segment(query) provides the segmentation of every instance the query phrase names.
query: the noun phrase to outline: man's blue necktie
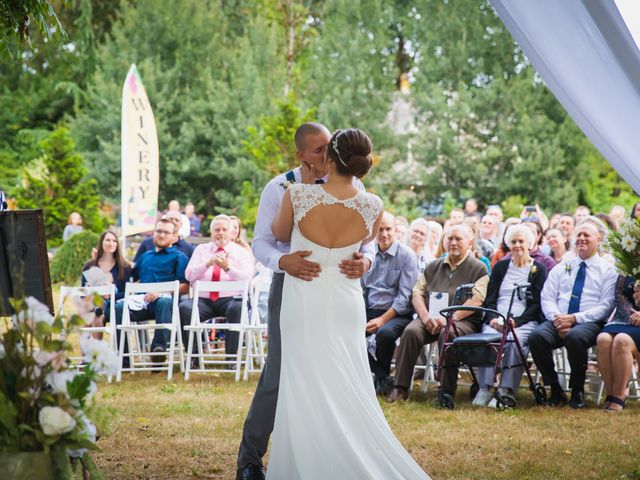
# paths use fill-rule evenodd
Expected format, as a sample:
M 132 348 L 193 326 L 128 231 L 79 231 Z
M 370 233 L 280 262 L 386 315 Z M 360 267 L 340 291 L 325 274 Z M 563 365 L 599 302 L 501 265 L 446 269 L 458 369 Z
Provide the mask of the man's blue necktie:
M 586 264 L 584 261 L 580 263 L 579 268 L 574 283 L 569 304 L 568 310 L 568 314 L 573 314 L 580 311 L 580 302 L 585 282 L 586 276 Z

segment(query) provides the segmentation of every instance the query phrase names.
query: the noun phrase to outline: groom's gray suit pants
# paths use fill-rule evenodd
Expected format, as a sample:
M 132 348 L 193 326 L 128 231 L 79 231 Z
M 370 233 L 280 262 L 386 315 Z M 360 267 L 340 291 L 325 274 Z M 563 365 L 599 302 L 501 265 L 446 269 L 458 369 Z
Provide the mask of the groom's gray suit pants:
M 268 308 L 268 355 L 244 425 L 242 438 L 237 461 L 238 468 L 242 468 L 250 464 L 262 465 L 262 458 L 267 450 L 269 439 L 274 427 L 275 416 L 279 385 L 281 361 L 281 348 L 280 315 L 284 273 L 274 273 L 269 293 Z

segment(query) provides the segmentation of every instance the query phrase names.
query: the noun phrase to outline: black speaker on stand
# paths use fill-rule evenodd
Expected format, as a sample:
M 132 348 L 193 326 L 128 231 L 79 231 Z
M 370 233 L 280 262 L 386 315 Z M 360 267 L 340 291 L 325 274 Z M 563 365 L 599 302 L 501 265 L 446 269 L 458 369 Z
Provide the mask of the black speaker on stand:
M 54 313 L 52 291 L 42 209 L 29 210 L 0 211 L 0 316 L 12 315 L 13 312 L 8 299 L 14 297 L 26 297 L 31 296 L 48 306 L 50 310 Z

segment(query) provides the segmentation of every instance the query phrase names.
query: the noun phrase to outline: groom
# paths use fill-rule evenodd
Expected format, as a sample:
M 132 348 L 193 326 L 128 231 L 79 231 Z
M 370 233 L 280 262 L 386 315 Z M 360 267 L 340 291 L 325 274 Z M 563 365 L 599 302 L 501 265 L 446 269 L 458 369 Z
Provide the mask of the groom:
M 290 245 L 278 242 L 271 231 L 271 225 L 287 188 L 291 183 L 322 183 L 326 182 L 325 153 L 331 136 L 329 131 L 324 125 L 317 123 L 304 123 L 295 132 L 296 157 L 301 162 L 300 166 L 271 180 L 264 189 L 260 200 L 252 247 L 256 259 L 274 271 L 269 297 L 268 328 L 269 332 L 267 360 L 259 381 L 244 427 L 237 463 L 237 480 L 265 479 L 262 462 L 274 424 L 279 383 L 281 358 L 280 313 L 284 273 L 310 282 L 319 275 L 320 265 L 305 258 L 313 252 L 309 251 L 290 252 Z M 373 243 L 361 247 L 352 260 L 343 260 L 340 265 L 341 272 L 349 278 L 357 279 L 370 269 L 375 255 Z M 354 178 L 354 186 L 364 191 L 362 183 Z

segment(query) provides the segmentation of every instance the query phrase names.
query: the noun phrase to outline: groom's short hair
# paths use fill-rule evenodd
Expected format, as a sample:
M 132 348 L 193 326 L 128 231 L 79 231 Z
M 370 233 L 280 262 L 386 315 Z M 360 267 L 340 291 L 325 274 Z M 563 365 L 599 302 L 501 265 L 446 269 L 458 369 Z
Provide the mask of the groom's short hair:
M 329 133 L 328 129 L 323 125 L 319 123 L 313 122 L 307 122 L 300 125 L 297 129 L 294 135 L 294 141 L 297 151 L 303 151 L 306 146 L 306 136 L 325 132 Z

